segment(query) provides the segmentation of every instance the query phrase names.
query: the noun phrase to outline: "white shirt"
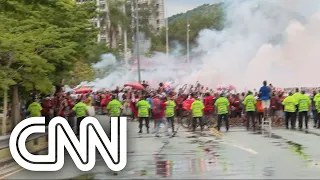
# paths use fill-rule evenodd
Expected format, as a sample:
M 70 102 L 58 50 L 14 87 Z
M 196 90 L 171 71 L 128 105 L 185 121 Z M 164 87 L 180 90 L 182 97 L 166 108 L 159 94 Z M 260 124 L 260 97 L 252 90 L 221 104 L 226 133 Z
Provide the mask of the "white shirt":
M 118 94 L 118 99 L 121 103 L 123 100 L 123 94 L 125 93 L 121 92 L 119 93 Z

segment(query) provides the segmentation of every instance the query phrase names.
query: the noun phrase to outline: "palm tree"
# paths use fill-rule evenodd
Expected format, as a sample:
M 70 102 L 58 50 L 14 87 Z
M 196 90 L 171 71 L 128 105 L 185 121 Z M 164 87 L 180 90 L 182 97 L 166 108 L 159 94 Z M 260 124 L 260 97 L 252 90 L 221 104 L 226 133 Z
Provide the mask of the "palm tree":
M 108 32 L 108 34 L 109 44 L 111 48 L 116 48 L 117 46 L 117 41 L 120 37 L 121 29 L 126 29 L 129 27 L 128 18 L 122 9 L 125 2 L 126 1 L 114 0 L 106 0 L 107 7 L 107 11 L 101 13 L 101 27 L 105 27 Z

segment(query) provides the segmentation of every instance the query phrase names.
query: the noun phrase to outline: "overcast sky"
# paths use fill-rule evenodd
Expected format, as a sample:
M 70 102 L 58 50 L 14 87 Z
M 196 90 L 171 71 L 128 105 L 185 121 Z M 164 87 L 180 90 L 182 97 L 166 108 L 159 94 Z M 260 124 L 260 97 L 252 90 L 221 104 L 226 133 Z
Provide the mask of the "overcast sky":
M 197 7 L 203 4 L 212 4 L 218 1 L 216 0 L 165 0 L 165 8 L 167 9 L 167 13 L 169 17 L 170 16 L 183 12 L 185 12 L 192 9 Z

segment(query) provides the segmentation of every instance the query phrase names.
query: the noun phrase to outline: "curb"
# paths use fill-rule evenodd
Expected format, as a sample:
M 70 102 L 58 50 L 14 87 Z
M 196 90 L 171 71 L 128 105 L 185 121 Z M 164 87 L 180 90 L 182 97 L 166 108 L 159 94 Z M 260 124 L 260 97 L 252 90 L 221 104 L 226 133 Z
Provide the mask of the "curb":
M 23 170 L 14 160 L 11 156 L 10 150 L 8 145 L 3 147 L 0 150 L 0 179 L 2 179 L 15 172 Z M 38 135 L 34 137 L 32 137 L 26 142 L 26 146 L 30 153 L 34 154 L 38 154 L 38 153 L 43 151 L 43 150 L 47 149 L 48 145 L 47 139 L 47 135 L 45 134 L 43 135 Z

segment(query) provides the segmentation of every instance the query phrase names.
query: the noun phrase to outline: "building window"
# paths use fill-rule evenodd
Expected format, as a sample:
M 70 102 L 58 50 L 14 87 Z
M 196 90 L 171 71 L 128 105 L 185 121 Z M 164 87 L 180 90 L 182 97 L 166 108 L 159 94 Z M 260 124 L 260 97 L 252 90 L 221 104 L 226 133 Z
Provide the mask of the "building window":
M 94 26 L 97 27 L 98 25 L 98 23 L 96 22 L 94 22 Z
M 159 17 L 160 13 L 158 12 L 156 12 L 156 16 Z
M 156 8 L 159 8 L 159 4 L 156 4 Z
M 157 18 L 157 24 L 161 23 L 160 22 L 159 18 L 158 20 Z
M 102 29 L 100 32 L 101 35 L 104 35 L 108 32 L 104 29 Z

